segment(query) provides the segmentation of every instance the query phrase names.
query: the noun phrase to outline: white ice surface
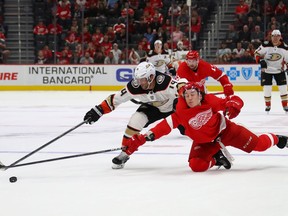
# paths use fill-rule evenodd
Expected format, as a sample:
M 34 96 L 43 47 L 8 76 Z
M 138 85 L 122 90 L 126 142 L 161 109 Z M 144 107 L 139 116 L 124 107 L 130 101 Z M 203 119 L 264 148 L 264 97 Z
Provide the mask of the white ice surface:
M 175 130 L 169 135 L 152 143 L 146 143 L 127 163 L 124 170 L 111 170 L 111 159 L 120 152 L 113 152 L 34 165 L 8 169 L 0 172 L 0 216 L 7 216 L 117 216 L 179 216 L 252 216 L 288 216 L 288 149 L 279 150 L 276 146 L 264 152 L 248 154 L 232 148 L 227 147 L 235 159 L 234 164 L 231 170 L 219 169 L 212 169 L 204 173 L 193 173 L 188 166 L 187 159 L 191 144 L 190 140 L 182 136 Z M 112 92 L 0 92 L 0 160 L 3 164 L 8 165 L 60 135 L 81 122 L 84 115 L 92 106 L 101 101 Z M 102 117 L 95 125 L 84 125 L 65 136 L 23 161 L 27 162 L 44 159 L 120 147 L 123 132 L 132 113 L 136 110 L 137 106 L 129 102 L 120 106 L 116 111 Z M 288 116 L 284 112 L 280 104 L 279 92 L 273 92 L 271 113 L 267 115 L 264 111 L 263 92 L 237 92 L 246 103 L 241 114 L 234 120 L 249 128 L 257 134 L 267 132 L 288 135 Z M 18 181 L 12 184 L 8 181 L 11 176 L 18 176 Z

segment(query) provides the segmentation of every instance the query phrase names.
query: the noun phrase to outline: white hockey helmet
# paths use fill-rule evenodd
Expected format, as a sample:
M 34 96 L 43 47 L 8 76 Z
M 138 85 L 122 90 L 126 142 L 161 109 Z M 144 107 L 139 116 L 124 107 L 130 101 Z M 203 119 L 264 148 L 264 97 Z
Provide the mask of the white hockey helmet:
M 140 79 L 145 78 L 150 82 L 154 79 L 156 72 L 155 68 L 153 64 L 149 62 L 141 62 L 136 68 L 134 72 L 134 78 L 136 79 Z M 153 77 L 150 76 L 153 75 Z
M 160 40 L 156 40 L 154 43 L 154 47 L 157 43 L 158 44 L 162 45 L 162 41 Z

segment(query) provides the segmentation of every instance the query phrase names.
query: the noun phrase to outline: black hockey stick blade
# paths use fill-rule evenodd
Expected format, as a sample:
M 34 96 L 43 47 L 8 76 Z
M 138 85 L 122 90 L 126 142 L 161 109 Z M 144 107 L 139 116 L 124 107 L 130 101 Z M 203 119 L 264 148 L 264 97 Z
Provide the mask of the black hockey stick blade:
M 43 163 L 55 161 L 69 159 L 74 158 L 87 156 L 92 155 L 104 153 L 115 151 L 122 150 L 124 150 L 125 147 L 118 147 L 120 148 L 115 148 L 103 150 L 92 152 L 67 156 L 62 157 L 54 158 L 43 160 L 29 162 L 20 164 L 16 164 L 12 166 L 13 165 L 5 166 L 4 167 L 5 170 L 9 168 L 14 168 L 18 167 L 31 165 Z

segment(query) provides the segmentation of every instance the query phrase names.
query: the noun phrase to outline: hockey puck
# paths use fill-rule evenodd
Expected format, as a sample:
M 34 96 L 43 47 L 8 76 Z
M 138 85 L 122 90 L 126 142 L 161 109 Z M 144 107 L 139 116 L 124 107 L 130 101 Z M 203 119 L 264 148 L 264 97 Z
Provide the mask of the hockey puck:
M 9 178 L 10 183 L 15 183 L 17 181 L 17 177 L 15 176 L 13 176 Z

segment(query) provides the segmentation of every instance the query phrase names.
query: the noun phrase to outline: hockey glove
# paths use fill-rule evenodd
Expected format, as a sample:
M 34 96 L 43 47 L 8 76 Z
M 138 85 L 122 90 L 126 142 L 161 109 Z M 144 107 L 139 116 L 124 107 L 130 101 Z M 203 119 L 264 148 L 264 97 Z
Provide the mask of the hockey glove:
M 177 75 L 176 74 L 176 71 L 174 67 L 170 67 L 172 68 L 169 68 L 169 73 L 173 76 Z
M 139 146 L 143 145 L 146 141 L 145 135 L 140 134 L 136 134 L 132 136 L 128 141 L 123 144 L 126 148 L 125 152 L 129 155 L 133 154 L 136 150 L 137 151 Z
M 96 122 L 103 114 L 104 113 L 102 107 L 100 106 L 96 106 L 93 108 L 89 111 L 88 111 L 84 117 L 84 121 L 87 121 L 87 123 L 92 124 Z
M 244 104 L 242 100 L 237 96 L 233 95 L 234 96 L 229 96 L 228 100 L 225 105 L 226 107 L 225 115 L 227 115 L 229 119 L 232 119 L 238 116 Z
M 225 84 L 223 87 L 224 92 L 225 96 L 229 96 L 234 94 L 233 88 L 232 84 Z
M 267 69 L 267 62 L 263 59 L 262 59 L 259 61 L 261 69 Z

